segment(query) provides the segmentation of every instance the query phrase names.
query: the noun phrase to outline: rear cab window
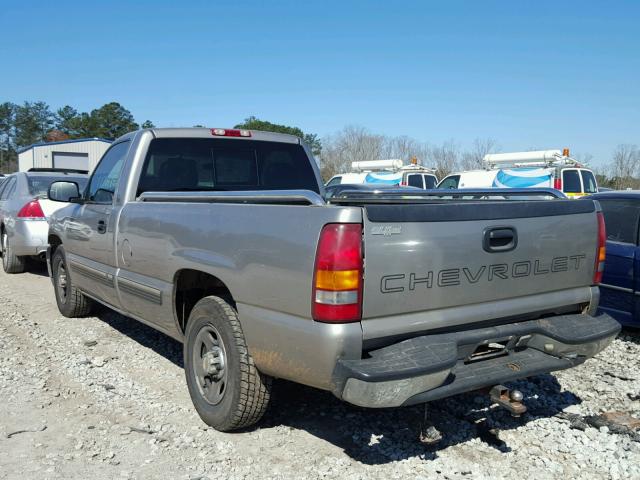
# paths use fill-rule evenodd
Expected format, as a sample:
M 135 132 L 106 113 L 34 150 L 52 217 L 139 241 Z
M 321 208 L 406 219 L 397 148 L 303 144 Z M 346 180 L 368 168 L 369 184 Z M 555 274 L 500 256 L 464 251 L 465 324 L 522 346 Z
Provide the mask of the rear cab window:
M 197 138 L 161 138 L 152 140 L 141 173 L 137 195 L 150 191 L 221 191 L 305 189 L 319 193 L 319 186 L 314 171 L 302 146 L 294 144 L 248 140 L 207 139 Z
M 420 188 L 424 188 L 423 180 L 423 176 L 420 174 L 411 174 L 407 176 L 407 182 L 408 186 L 416 187 Z
M 604 215 L 607 240 L 617 242 L 632 244 L 637 244 L 638 229 L 638 225 L 640 217 L 640 200 L 622 199 L 611 199 L 594 197 L 599 201 Z
M 582 186 L 579 171 L 576 169 L 566 169 L 562 171 L 562 187 L 563 192 L 568 193 L 582 193 Z

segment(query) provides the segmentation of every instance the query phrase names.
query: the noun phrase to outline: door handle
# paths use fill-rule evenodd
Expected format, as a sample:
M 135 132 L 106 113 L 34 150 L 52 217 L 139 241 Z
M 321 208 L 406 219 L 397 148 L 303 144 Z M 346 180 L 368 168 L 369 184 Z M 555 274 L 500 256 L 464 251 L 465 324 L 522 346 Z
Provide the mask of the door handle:
M 506 252 L 513 250 L 517 247 L 517 240 L 518 242 L 517 232 L 514 227 L 490 227 L 485 229 L 483 233 L 483 249 L 489 253 Z
M 103 220 L 99 220 L 101 221 L 98 221 L 97 231 L 102 234 L 106 233 L 106 222 Z

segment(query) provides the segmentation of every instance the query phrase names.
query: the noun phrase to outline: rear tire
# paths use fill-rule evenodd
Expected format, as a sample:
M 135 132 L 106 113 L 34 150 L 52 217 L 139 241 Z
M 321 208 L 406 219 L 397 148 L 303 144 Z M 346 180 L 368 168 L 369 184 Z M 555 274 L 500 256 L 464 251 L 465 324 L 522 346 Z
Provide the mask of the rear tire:
M 52 270 L 52 276 L 56 301 L 60 313 L 66 317 L 71 318 L 86 316 L 91 312 L 94 302 L 79 291 L 74 285 L 66 262 L 66 258 L 64 250 L 62 246 L 58 246 L 51 260 Z
M 25 271 L 26 257 L 15 255 L 9 243 L 9 239 L 7 233 L 2 231 L 1 244 L 2 258 L 3 270 L 8 274 L 22 273 Z
M 226 300 L 216 296 L 209 296 L 200 300 L 194 307 L 189 317 L 184 346 L 184 364 L 187 383 L 190 395 L 197 412 L 205 423 L 220 431 L 231 431 L 251 426 L 261 419 L 268 407 L 272 382 L 272 378 L 258 371 L 248 351 L 243 332 L 236 312 Z

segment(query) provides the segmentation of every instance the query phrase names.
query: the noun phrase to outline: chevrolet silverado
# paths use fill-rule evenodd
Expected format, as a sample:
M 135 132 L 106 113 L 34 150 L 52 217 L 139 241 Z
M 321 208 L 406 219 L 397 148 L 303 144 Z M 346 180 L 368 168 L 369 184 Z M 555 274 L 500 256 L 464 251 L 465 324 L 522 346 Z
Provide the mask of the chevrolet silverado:
M 184 342 L 185 379 L 195 408 L 205 423 L 225 432 L 257 423 L 268 406 L 272 378 L 281 378 L 330 391 L 345 402 L 366 407 L 395 407 L 426 402 L 520 378 L 577 366 L 606 347 L 621 326 L 607 315 L 596 316 L 604 256 L 604 225 L 598 204 L 592 200 L 568 200 L 553 190 L 434 190 L 361 192 L 356 190 L 325 199 L 319 169 L 307 146 L 296 137 L 259 131 L 196 128 L 139 130 L 117 139 L 102 158 L 82 192 L 71 182 L 53 186 L 49 199 L 72 202 L 50 218 L 48 261 L 59 311 L 69 318 L 88 314 L 96 301 Z

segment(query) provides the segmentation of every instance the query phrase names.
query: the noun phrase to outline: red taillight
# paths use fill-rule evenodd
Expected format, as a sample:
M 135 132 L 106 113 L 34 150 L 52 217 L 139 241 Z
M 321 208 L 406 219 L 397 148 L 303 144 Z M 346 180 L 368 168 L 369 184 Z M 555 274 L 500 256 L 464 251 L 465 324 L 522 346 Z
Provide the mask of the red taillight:
M 403 181 L 400 183 L 400 186 L 406 186 L 408 185 L 407 182 Z
M 313 282 L 312 303 L 312 318 L 317 321 L 337 323 L 359 321 L 361 317 L 363 265 L 362 244 L 362 224 L 329 224 L 324 226 L 321 232 L 317 250 Z
M 605 264 L 606 252 L 606 230 L 604 217 L 602 212 L 597 212 L 598 232 L 598 243 L 596 255 L 595 268 L 593 280 L 594 285 L 602 282 L 603 273 Z
M 38 200 L 34 199 L 28 203 L 23 206 L 19 211 L 17 215 L 18 218 L 29 219 L 44 219 L 45 217 L 44 213 Z
M 241 137 L 251 137 L 251 131 L 247 130 L 233 129 L 227 129 L 215 128 L 211 130 L 212 135 L 218 136 Z
M 562 181 L 560 177 L 556 177 L 554 180 L 554 189 L 556 189 L 562 191 Z

